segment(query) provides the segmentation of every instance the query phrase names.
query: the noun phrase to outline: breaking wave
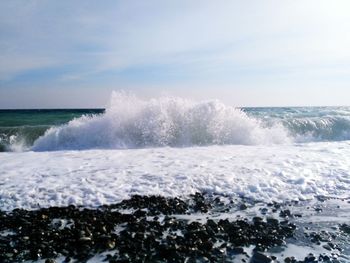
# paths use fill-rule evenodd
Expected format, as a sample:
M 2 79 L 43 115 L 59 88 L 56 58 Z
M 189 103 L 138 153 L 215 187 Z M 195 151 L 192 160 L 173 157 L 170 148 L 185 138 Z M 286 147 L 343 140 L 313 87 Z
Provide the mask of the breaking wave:
M 117 149 L 159 147 L 167 146 L 174 147 L 236 144 L 247 145 L 261 145 L 350 140 L 350 107 L 316 107 L 294 108 L 246 108 L 240 109 L 225 105 L 217 100 L 211 101 L 196 102 L 176 97 L 164 97 L 156 99 L 144 100 L 123 92 L 113 92 L 110 105 L 106 110 L 93 113 L 89 112 L 81 117 L 77 117 L 65 124 L 53 126 L 49 123 L 41 125 L 5 126 L 0 127 L 0 151 L 22 151 L 27 150 L 42 151 L 65 150 L 100 149 Z
M 144 101 L 132 95 L 121 92 L 113 92 L 110 107 L 102 114 L 77 118 L 62 126 L 50 128 L 44 135 L 35 141 L 32 150 L 39 151 L 77 149 L 75 150 L 105 148 L 116 149 L 170 146 L 180 147 L 197 145 L 202 146 L 216 144 L 222 145 L 227 144 L 241 144 L 246 145 L 287 143 L 293 141 L 287 129 L 280 123 L 268 125 L 257 118 L 250 117 L 242 110 L 225 105 L 218 101 L 195 102 L 179 98 L 166 97 Z
M 350 139 L 350 117 L 340 116 L 324 116 L 322 117 L 296 118 L 285 120 L 280 121 L 289 131 L 295 137 L 295 141 L 299 142 L 322 141 L 341 141 Z
M 18 152 L 30 149 L 33 144 L 40 136 L 44 135 L 45 131 L 49 129 L 51 126 L 43 125 L 38 125 L 34 126 L 26 125 L 27 126 L 4 127 L 0 127 L 0 152 L 5 152 L 9 151 L 14 152 Z

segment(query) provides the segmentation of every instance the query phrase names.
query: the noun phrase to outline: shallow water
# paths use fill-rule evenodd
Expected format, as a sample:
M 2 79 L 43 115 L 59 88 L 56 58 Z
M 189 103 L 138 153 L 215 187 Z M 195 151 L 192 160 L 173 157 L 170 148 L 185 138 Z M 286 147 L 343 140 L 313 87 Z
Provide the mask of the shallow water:
M 0 153 L 0 207 L 4 210 L 10 210 L 19 207 L 30 209 L 55 205 L 82 205 L 92 207 L 120 201 L 135 194 L 147 195 L 156 194 L 167 196 L 184 196 L 198 192 L 207 192 L 241 196 L 258 200 L 271 201 L 298 200 L 313 199 L 316 195 L 349 198 L 350 180 L 350 142 L 328 142 L 318 143 L 264 146 L 239 146 L 241 145 L 176 148 L 165 147 L 161 148 L 114 150 L 60 151 L 41 152 Z

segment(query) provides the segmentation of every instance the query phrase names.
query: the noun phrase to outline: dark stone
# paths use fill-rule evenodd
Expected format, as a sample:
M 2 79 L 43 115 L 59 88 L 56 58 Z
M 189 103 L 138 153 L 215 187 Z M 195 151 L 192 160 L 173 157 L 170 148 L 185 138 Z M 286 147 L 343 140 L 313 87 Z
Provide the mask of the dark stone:
M 272 247 L 284 245 L 289 238 L 293 238 L 296 230 L 295 219 L 286 205 L 275 203 L 267 204 L 272 209 L 262 208 L 260 217 L 256 216 L 251 219 L 241 217 L 225 219 L 218 219 L 209 215 L 229 211 L 236 211 L 255 204 L 246 199 L 238 201 L 223 202 L 221 196 L 196 193 L 185 201 L 178 198 L 168 198 L 160 196 L 134 196 L 117 204 L 103 206 L 93 209 L 72 206 L 47 208 L 31 211 L 16 209 L 9 213 L 0 211 L 0 231 L 16 232 L 13 236 L 0 236 L 0 262 L 9 263 L 43 259 L 47 262 L 54 262 L 55 258 L 62 256 L 66 258 L 65 262 L 86 262 L 97 253 L 106 253 L 105 260 L 112 262 L 226 262 L 240 254 L 244 255 L 241 262 L 271 262 L 278 259 L 262 254 Z M 316 244 L 327 245 L 333 252 L 341 249 L 332 240 L 337 237 L 326 231 L 308 232 L 308 236 L 302 237 Z M 189 221 L 180 219 L 175 215 L 188 215 L 194 213 L 207 213 L 208 221 Z M 266 212 L 279 209 L 282 220 L 265 216 Z M 313 262 L 321 259 L 326 261 L 328 257 L 304 256 L 304 262 Z M 251 258 L 244 251 L 243 246 L 255 246 L 254 252 Z M 343 224 L 338 228 L 347 235 L 350 231 L 349 225 Z M 294 263 L 299 261 L 293 258 L 285 258 L 284 262 Z M 131 210 L 131 213 L 125 213 L 124 209 Z M 297 205 L 291 201 L 290 206 Z M 302 227 L 297 231 L 303 231 Z
M 311 252 L 306 258 L 305 256 L 304 262 L 307 263 L 317 262 L 316 258 Z
M 317 207 L 316 206 L 315 211 L 319 213 L 323 211 L 323 209 L 319 207 Z
M 255 253 L 254 253 L 251 259 L 250 263 L 267 263 L 272 262 L 272 259 L 269 257 L 261 253 L 257 253 L 259 252 Z
M 298 261 L 293 257 L 286 257 L 284 260 L 285 263 L 295 263 Z
M 280 215 L 279 213 L 280 217 L 286 218 L 284 217 L 292 217 L 291 211 L 287 209 L 288 210 L 284 210 L 280 211 Z
M 347 234 L 350 234 L 350 225 L 344 224 L 343 224 L 340 226 L 340 230 Z
M 240 210 L 246 210 L 247 209 L 247 205 L 245 204 L 241 204 L 239 207 Z

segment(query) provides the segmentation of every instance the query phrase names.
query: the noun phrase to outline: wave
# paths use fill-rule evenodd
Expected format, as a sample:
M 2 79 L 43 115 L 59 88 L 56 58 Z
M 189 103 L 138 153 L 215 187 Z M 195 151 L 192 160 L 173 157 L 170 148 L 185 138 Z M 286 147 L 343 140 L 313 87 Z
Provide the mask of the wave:
M 295 142 L 329 141 L 335 141 L 350 140 L 350 107 L 295 107 L 293 108 L 251 108 L 245 109 L 249 116 L 263 120 L 266 125 L 270 126 L 276 123 L 280 124 L 288 130 L 289 135 L 293 138 Z
M 33 144 L 40 136 L 44 135 L 46 130 L 47 130 L 51 127 L 47 125 L 36 125 L 34 126 L 26 125 L 24 126 L 0 127 L 0 152 L 8 152 L 6 151 L 17 152 L 22 151 L 30 149 Z
M 87 113 L 81 117 L 77 117 L 65 124 L 56 126 L 48 125 L 30 125 L 11 127 L 0 127 L 0 151 L 21 151 L 26 150 L 43 151 L 66 150 L 101 149 L 117 149 L 159 147 L 167 146 L 176 147 L 216 145 L 236 144 L 247 145 L 261 145 L 350 140 L 350 107 L 344 107 L 269 108 L 248 108 L 240 109 L 228 106 L 216 100 L 212 101 L 195 102 L 190 100 L 174 97 L 164 97 L 156 99 L 143 100 L 124 92 L 113 92 L 110 105 L 104 112 Z
M 323 116 L 321 117 L 297 118 L 293 118 L 286 120 L 280 121 L 289 131 L 294 137 L 297 142 L 325 141 L 337 141 L 350 140 L 350 117 L 346 116 Z
M 51 128 L 35 142 L 31 149 L 35 151 L 61 150 L 74 149 L 78 150 L 85 149 L 107 148 L 116 149 L 173 146 L 180 147 L 198 145 L 202 146 L 216 144 L 241 144 L 248 145 L 286 143 L 292 141 L 286 129 L 280 124 L 265 126 L 263 122 L 258 119 L 250 117 L 242 110 L 225 105 L 218 101 L 195 102 L 180 98 L 166 97 L 144 101 L 132 95 L 121 92 L 113 92 L 110 106 L 104 114 L 82 117 L 74 119 L 65 125 Z

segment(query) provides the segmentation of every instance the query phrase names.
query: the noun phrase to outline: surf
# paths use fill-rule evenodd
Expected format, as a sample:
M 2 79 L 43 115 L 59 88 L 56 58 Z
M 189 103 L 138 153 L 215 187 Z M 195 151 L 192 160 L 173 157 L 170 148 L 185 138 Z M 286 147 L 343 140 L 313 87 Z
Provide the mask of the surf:
M 298 143 L 343 141 L 350 140 L 350 107 L 305 107 L 263 108 L 237 108 L 226 105 L 217 100 L 195 101 L 178 97 L 162 97 L 145 100 L 126 92 L 113 92 L 107 109 L 64 110 L 32 110 L 0 111 L 0 151 L 12 151 L 16 152 L 27 151 L 81 150 L 94 149 L 120 149 L 162 147 L 183 147 L 221 145 L 280 145 L 294 143 Z
M 258 119 L 250 117 L 240 109 L 225 105 L 218 100 L 198 102 L 176 97 L 162 97 L 157 99 L 143 100 L 131 94 L 120 92 L 113 92 L 110 105 L 104 114 L 83 117 L 74 119 L 65 125 L 50 128 L 44 135 L 35 141 L 31 149 L 35 151 L 95 149 L 117 149 L 138 148 L 171 146 L 176 147 L 239 144 L 246 145 L 269 144 L 276 144 L 292 142 L 288 132 L 282 125 L 277 124 L 267 127 Z

